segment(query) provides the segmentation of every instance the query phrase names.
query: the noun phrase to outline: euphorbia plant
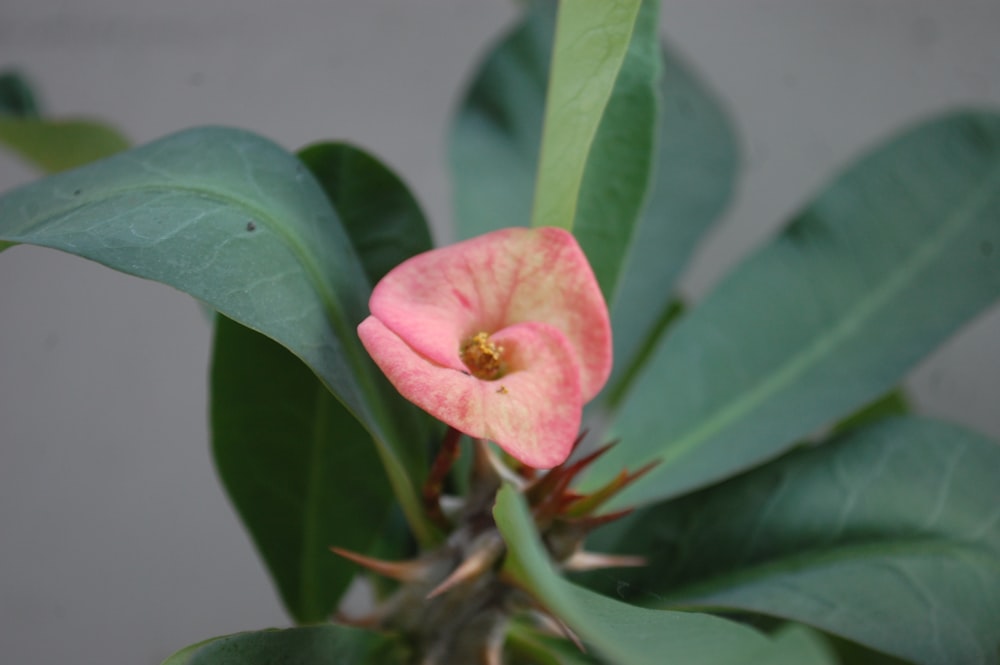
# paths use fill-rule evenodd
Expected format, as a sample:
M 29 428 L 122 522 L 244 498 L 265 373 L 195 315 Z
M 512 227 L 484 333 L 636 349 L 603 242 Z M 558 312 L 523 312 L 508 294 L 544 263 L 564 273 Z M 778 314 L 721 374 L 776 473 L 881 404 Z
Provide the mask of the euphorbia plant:
M 293 155 L 254 134 L 219 128 L 189 130 L 7 193 L 0 201 L 0 241 L 56 247 L 185 290 L 218 311 L 212 374 L 212 446 L 220 474 L 299 628 L 226 636 L 188 647 L 167 662 L 514 663 L 821 663 L 844 662 L 997 663 L 1000 638 L 1000 448 L 980 434 L 912 415 L 896 385 L 908 368 L 1000 295 L 1000 176 L 1000 115 L 963 111 L 928 121 L 879 146 L 838 175 L 776 238 L 745 260 L 700 303 L 684 306 L 673 291 L 677 275 L 729 196 L 735 163 L 731 132 L 709 93 L 656 42 L 656 2 L 584 0 L 531 5 L 522 24 L 493 49 L 477 73 L 452 126 L 451 151 L 460 242 L 434 250 L 418 207 L 396 176 L 358 148 L 320 143 Z M 10 86 L 0 136 L 43 165 L 66 167 L 43 139 L 68 130 L 94 138 L 93 127 L 50 125 L 29 115 L 25 92 Z M 377 602 L 365 612 L 340 603 L 345 590 L 358 575 L 366 578 Z M 95 139 L 78 161 L 121 146 Z

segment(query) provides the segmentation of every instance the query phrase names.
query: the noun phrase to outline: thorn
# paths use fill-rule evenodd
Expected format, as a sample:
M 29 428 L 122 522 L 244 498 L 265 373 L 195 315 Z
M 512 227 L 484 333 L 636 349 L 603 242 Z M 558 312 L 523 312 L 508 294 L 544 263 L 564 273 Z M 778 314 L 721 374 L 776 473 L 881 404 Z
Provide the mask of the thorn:
M 647 565 L 647 559 L 640 556 L 617 555 L 594 553 L 583 550 L 579 550 L 563 562 L 563 569 L 568 571 L 581 572 L 607 568 L 628 567 L 641 567 Z
M 568 524 L 581 529 L 585 535 L 602 526 L 626 517 L 634 512 L 635 508 L 627 508 L 622 510 L 595 516 L 588 515 L 580 517 L 575 517 L 565 518 L 564 521 Z
M 429 570 L 429 564 L 418 559 L 393 562 L 370 557 L 345 549 L 334 546 L 329 549 L 340 556 L 360 565 L 376 574 L 403 582 L 408 582 L 422 579 Z
M 486 665 L 504 665 L 503 652 L 506 639 L 506 626 L 503 622 L 499 622 L 489 634 L 483 648 L 483 654 L 482 662 Z
M 338 610 L 333 616 L 333 621 L 347 626 L 369 630 L 376 629 L 382 627 L 383 616 L 377 612 L 370 614 L 357 617 L 351 617 Z
M 580 517 L 590 514 L 612 497 L 643 476 L 659 464 L 659 460 L 654 460 L 632 473 L 624 470 L 607 484 L 576 503 L 566 514 L 571 517 Z
M 582 458 L 572 463 L 565 462 L 551 470 L 528 488 L 527 497 L 530 505 L 538 504 L 543 498 L 564 490 L 579 473 L 618 443 L 614 441 L 601 447 Z M 572 445 L 575 450 L 586 434 L 585 430 Z
M 535 600 L 533 607 L 538 616 L 538 619 L 548 631 L 555 635 L 559 635 L 573 642 L 574 644 L 581 653 L 587 653 L 586 649 L 579 637 L 576 634 L 564 621 L 550 612 Z
M 504 549 L 504 543 L 497 532 L 490 531 L 485 533 L 480 541 L 482 544 L 475 547 L 469 556 L 426 596 L 427 600 L 433 598 L 468 580 L 478 576 L 491 568 L 501 555 Z

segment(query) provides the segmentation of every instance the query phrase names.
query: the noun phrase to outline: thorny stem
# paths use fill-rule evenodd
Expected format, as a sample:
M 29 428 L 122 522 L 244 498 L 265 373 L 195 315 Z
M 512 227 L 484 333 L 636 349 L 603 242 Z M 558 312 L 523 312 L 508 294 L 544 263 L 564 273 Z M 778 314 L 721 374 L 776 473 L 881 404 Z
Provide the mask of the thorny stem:
M 450 526 L 449 522 L 442 510 L 440 501 L 444 482 L 449 472 L 457 460 L 460 454 L 459 442 L 463 433 L 449 426 L 422 490 L 422 495 L 425 512 L 436 525 L 447 530 Z

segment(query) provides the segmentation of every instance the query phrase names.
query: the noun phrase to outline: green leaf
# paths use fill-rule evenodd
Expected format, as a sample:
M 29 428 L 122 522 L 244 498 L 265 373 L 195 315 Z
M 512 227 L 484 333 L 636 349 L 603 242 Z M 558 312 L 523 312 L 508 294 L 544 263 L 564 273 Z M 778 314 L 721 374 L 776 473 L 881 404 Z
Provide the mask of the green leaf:
M 81 119 L 44 120 L 40 118 L 0 116 L 0 144 L 11 150 L 27 161 L 46 173 L 55 173 L 75 168 L 126 150 L 130 143 L 116 129 L 97 121 Z
M 741 656 L 765 646 L 768 642 L 762 635 L 742 625 L 704 614 L 643 609 L 616 601 L 572 584 L 560 577 L 549 560 L 523 497 L 510 486 L 504 486 L 498 494 L 494 517 L 508 547 L 507 570 L 550 611 L 564 621 L 578 636 L 611 662 L 632 665 L 661 665 L 665 662 L 677 662 L 689 665 L 740 662 Z
M 654 173 L 647 202 L 633 237 L 616 292 L 610 300 L 615 364 L 608 385 L 609 392 L 623 392 L 629 384 L 629 372 L 644 362 L 643 350 L 655 344 L 666 329 L 662 322 L 669 319 L 676 297 L 674 287 L 697 246 L 728 205 L 734 193 L 739 160 L 738 143 L 722 104 L 677 54 L 666 50 L 663 56 L 663 74 L 660 86 L 660 103 Z
M 738 662 L 749 665 L 837 665 L 840 661 L 821 635 L 802 626 L 790 625 L 779 630 L 773 637 L 772 643 L 754 653 L 747 654 Z M 850 665 L 859 665 L 857 662 Z
M 980 435 L 940 422 L 910 418 L 881 420 L 865 428 L 852 430 L 824 445 L 800 451 L 723 484 L 642 512 L 614 533 L 598 534 L 594 548 L 608 547 L 613 539 L 621 548 L 649 555 L 649 567 L 615 575 L 614 590 L 625 598 L 665 608 L 730 608 L 795 620 L 922 665 L 996 664 L 1000 640 L 1000 475 L 1000 446 Z
M 578 201 L 591 150 L 627 54 L 642 4 L 641 0 L 628 0 L 612 3 L 601 0 L 581 0 L 560 5 L 556 24 L 554 47 L 546 103 L 537 185 L 532 213 L 532 226 L 554 226 L 572 230 L 577 214 Z
M 0 73 L 0 116 L 10 116 L 24 118 L 40 117 L 39 105 L 32 89 L 30 82 L 21 74 L 14 70 L 6 70 Z
M 330 552 L 330 545 L 370 554 L 383 537 L 395 503 L 370 435 L 301 361 L 274 341 L 224 317 L 217 318 L 211 377 L 211 412 L 213 453 L 222 482 L 269 569 L 288 611 L 299 624 L 323 620 L 331 615 L 356 572 L 358 566 Z
M 741 264 L 697 307 L 671 330 L 638 377 L 611 429 L 623 442 L 597 463 L 586 484 L 593 486 L 624 468 L 658 460 L 661 464 L 612 501 L 617 506 L 667 499 L 758 464 L 889 390 L 902 375 L 958 328 L 996 301 L 1000 286 L 1000 226 L 1000 115 L 964 113 L 946 116 L 917 127 L 864 157 L 834 181 L 778 238 Z
M 321 663 L 331 665 L 367 665 L 377 663 L 388 665 L 406 663 L 405 653 L 395 641 L 378 633 L 332 624 L 281 630 L 275 629 L 240 633 L 210 639 L 183 649 L 165 660 L 162 665 L 313 665 Z
M 320 143 L 308 147 L 299 152 L 299 157 L 312 172 L 334 205 L 348 234 L 361 257 L 370 282 L 374 285 L 391 269 L 410 256 L 430 250 L 433 245 L 427 224 L 418 204 L 404 183 L 391 171 L 366 152 L 345 143 Z
M 662 64 L 658 35 L 659 0 L 644 0 L 634 21 L 627 51 L 586 155 L 571 228 L 588 258 L 607 302 L 614 302 L 651 179 L 654 156 L 657 148 L 657 124 L 660 114 L 658 93 Z M 574 45 L 566 55 L 574 60 L 580 56 L 574 43 L 583 35 L 559 33 L 563 13 L 573 12 L 579 3 L 562 3 L 557 31 L 554 74 L 550 82 L 549 100 L 565 105 L 565 109 L 548 114 L 546 121 L 556 135 L 550 139 L 546 128 L 541 156 L 534 225 L 548 225 L 544 206 L 569 205 L 559 196 L 564 176 L 575 164 L 564 162 L 566 146 L 561 145 L 563 132 L 587 105 L 580 86 L 588 84 L 569 77 L 560 82 L 561 38 L 569 37 Z M 570 97 L 559 100 L 559 85 L 569 88 Z M 611 3 L 603 2 L 600 9 L 606 12 Z M 571 75 L 584 76 L 585 72 L 574 70 Z
M 295 157 L 269 141 L 247 132 L 224 128 L 202 128 L 182 132 L 91 165 L 16 189 L 0 199 L 0 239 L 53 247 L 186 291 L 230 318 L 277 341 L 307 364 L 373 436 L 389 478 L 418 538 L 427 543 L 435 540 L 412 483 L 425 467 L 422 441 L 415 444 L 393 414 L 414 408 L 392 392 L 359 343 L 354 329 L 367 313 L 368 282 L 354 250 L 321 188 Z
M 331 545 L 397 559 L 406 540 L 393 532 L 394 502 L 371 437 L 304 364 L 277 343 L 222 316 L 218 318 L 212 373 L 213 450 L 221 478 L 277 584 L 284 603 L 297 622 L 320 621 L 331 615 L 358 567 L 328 550 Z M 378 161 L 357 148 L 341 144 L 320 144 L 303 151 L 303 159 L 335 206 L 372 282 L 395 264 L 431 247 L 430 238 L 422 213 L 403 183 Z M 426 422 L 411 428 L 415 442 L 428 429 Z

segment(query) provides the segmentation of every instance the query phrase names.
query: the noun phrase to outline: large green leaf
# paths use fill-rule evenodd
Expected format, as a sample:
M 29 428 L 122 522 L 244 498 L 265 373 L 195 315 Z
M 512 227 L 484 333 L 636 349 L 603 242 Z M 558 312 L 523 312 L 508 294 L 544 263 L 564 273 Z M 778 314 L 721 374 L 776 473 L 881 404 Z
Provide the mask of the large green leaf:
M 640 17 L 641 0 L 623 0 L 616 2 L 601 0 L 579 0 L 572 3 L 560 3 L 558 12 L 546 102 L 537 184 L 532 212 L 532 225 L 574 229 L 585 174 L 603 117 L 610 104 L 623 65 L 629 52 L 633 34 Z
M 240 633 L 210 639 L 188 647 L 167 658 L 161 665 L 369 665 L 376 663 L 388 665 L 406 663 L 405 651 L 393 640 L 381 634 L 337 625 L 319 625 L 281 630 L 274 629 Z
M 424 466 L 421 444 L 415 446 L 392 412 L 415 408 L 391 393 L 358 341 L 354 329 L 367 313 L 368 282 L 354 250 L 321 188 L 298 159 L 269 141 L 244 131 L 222 128 L 202 128 L 182 132 L 91 165 L 16 189 L 0 199 L 0 239 L 54 247 L 104 264 L 119 270 L 172 285 L 211 305 L 221 313 L 279 342 L 302 360 L 372 434 L 391 481 L 417 535 L 428 542 L 432 537 L 411 480 Z
M 616 499 L 617 505 L 666 499 L 757 464 L 889 390 L 913 364 L 1000 296 L 1000 253 L 991 251 L 1000 241 L 1000 115 L 962 112 L 918 126 L 864 157 L 834 181 L 779 237 L 740 265 L 696 308 L 680 321 L 654 352 L 633 385 L 612 428 L 623 443 L 596 463 L 587 483 L 593 485 L 626 467 L 658 459 L 661 464 Z
M 299 152 L 299 157 L 310 170 L 334 207 L 361 261 L 364 272 L 373 287 L 392 268 L 412 256 L 432 249 L 433 243 L 429 227 L 421 208 L 404 182 L 391 170 L 365 151 L 345 143 L 325 142 L 312 145 Z M 428 436 L 441 435 L 442 425 L 422 411 L 409 405 L 399 408 L 400 396 L 387 381 L 380 384 L 387 393 L 386 401 L 396 405 L 393 414 L 397 423 L 401 425 L 415 451 L 422 454 L 427 448 Z M 438 438 L 429 442 L 435 447 L 440 442 Z
M 523 497 L 510 486 L 505 486 L 498 494 L 494 517 L 508 547 L 507 570 L 552 612 L 567 624 L 586 643 L 591 645 L 609 661 L 626 665 L 661 665 L 666 662 L 684 663 L 688 665 L 742 662 L 741 657 L 767 645 L 767 640 L 760 634 L 742 625 L 704 614 L 643 609 L 613 600 L 570 583 L 559 576 L 549 560 Z
M 664 54 L 654 174 L 647 202 L 631 243 L 617 291 L 610 300 L 615 362 L 608 391 L 623 392 L 632 369 L 643 363 L 642 349 L 652 346 L 663 332 L 674 304 L 674 286 L 697 246 L 731 200 L 734 192 L 739 160 L 737 139 L 721 104 L 678 55 L 667 50 Z
M 659 0 L 644 0 L 634 21 L 628 48 L 585 157 L 583 173 L 573 211 L 572 230 L 588 258 L 607 301 L 613 302 L 650 184 L 657 139 L 660 101 L 657 95 L 662 64 L 658 35 Z M 545 206 L 566 205 L 561 189 L 564 176 L 572 170 L 573 162 L 567 162 L 567 148 L 557 141 L 576 139 L 574 134 L 562 139 L 562 133 L 571 119 L 575 120 L 587 103 L 579 87 L 582 83 L 568 77 L 560 82 L 561 39 L 570 37 L 574 46 L 566 55 L 574 61 L 581 56 L 575 52 L 580 35 L 561 35 L 562 15 L 572 11 L 578 3 L 562 3 L 557 28 L 553 72 L 550 82 L 546 120 L 536 194 L 535 225 L 551 225 Z M 566 106 L 562 111 L 552 112 L 560 83 L 572 94 L 559 102 Z M 577 76 L 586 76 L 586 72 L 573 72 Z
M 366 273 L 373 286 L 391 269 L 404 260 L 416 254 L 430 250 L 433 244 L 427 224 L 418 204 L 404 183 L 392 172 L 364 151 L 345 143 L 319 143 L 308 147 L 299 152 L 299 157 L 309 168 L 333 203 L 355 247 L 361 256 Z
M 357 570 L 356 565 L 330 552 L 331 544 L 369 554 L 383 537 L 395 503 L 370 435 L 301 361 L 274 341 L 222 316 L 217 319 L 211 378 L 211 412 L 213 453 L 220 477 L 275 581 L 286 608 L 299 624 L 329 618 Z
M 394 501 L 369 434 L 300 360 L 270 339 L 224 317 L 218 317 L 212 372 L 213 450 L 221 478 L 273 576 L 289 613 L 299 622 L 320 621 L 331 615 L 358 566 L 328 551 L 331 544 L 372 555 L 379 544 L 380 553 L 395 558 L 402 552 L 384 549 L 386 544 L 398 545 L 406 540 L 393 536 Z M 320 144 L 307 149 L 302 156 L 337 210 L 372 283 L 394 265 L 416 253 L 431 249 L 430 236 L 421 211 L 405 186 L 384 166 L 362 150 L 341 144 Z M 415 445 L 427 428 L 412 428 Z
M 593 578 L 629 600 L 660 607 L 733 608 L 797 620 L 922 665 L 989 665 L 997 663 L 1000 625 L 1000 446 L 976 433 L 930 420 L 902 418 L 885 420 L 849 432 L 824 445 L 803 450 L 710 489 L 641 512 L 625 525 L 598 537 L 594 547 L 618 546 L 649 556 L 648 568 Z

